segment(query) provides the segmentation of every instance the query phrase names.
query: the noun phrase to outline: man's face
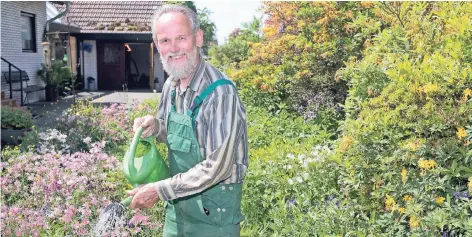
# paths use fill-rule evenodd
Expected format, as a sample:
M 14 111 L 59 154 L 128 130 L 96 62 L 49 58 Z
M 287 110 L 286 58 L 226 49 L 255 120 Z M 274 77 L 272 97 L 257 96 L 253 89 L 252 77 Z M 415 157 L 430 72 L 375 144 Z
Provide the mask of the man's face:
M 188 78 L 195 72 L 198 61 L 198 47 L 201 47 L 203 40 L 203 36 L 201 30 L 200 30 L 193 34 L 190 22 L 184 14 L 171 12 L 163 14 L 157 21 L 155 27 L 156 35 L 155 44 L 159 51 L 164 68 L 168 74 L 172 76 L 174 80 L 178 80 Z

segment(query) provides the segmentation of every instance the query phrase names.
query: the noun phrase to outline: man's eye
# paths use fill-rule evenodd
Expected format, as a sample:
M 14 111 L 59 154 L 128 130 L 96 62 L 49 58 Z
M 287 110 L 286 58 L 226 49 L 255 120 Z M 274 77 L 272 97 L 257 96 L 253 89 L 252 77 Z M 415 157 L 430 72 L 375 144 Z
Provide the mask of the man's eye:
M 179 36 L 179 40 L 185 40 L 185 37 L 181 36 L 180 38 Z
M 164 39 L 160 40 L 161 45 L 163 43 L 167 43 L 168 41 L 168 39 Z

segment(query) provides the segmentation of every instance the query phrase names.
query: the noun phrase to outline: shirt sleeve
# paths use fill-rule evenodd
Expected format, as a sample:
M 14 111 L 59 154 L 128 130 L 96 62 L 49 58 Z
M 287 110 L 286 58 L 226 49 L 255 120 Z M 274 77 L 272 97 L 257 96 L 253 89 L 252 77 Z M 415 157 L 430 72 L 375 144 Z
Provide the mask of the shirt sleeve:
M 237 130 L 240 119 L 237 113 L 237 106 L 238 100 L 237 95 L 229 94 L 217 97 L 209 103 L 203 112 L 208 115 L 206 130 L 207 134 L 205 143 L 206 147 L 206 159 L 186 172 L 178 174 L 168 179 L 154 183 L 158 194 L 161 200 L 166 201 L 198 193 L 230 177 L 231 173 L 236 146 Z

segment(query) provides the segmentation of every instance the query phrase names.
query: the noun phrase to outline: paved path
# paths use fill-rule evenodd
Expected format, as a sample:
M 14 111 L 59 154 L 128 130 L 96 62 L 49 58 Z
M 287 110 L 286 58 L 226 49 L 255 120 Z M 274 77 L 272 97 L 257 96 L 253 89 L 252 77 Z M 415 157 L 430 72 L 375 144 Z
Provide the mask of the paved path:
M 114 103 L 130 103 L 134 101 L 140 103 L 145 100 L 155 98 L 159 99 L 158 98 L 160 97 L 161 93 L 156 93 L 134 92 L 113 92 L 115 93 L 108 94 L 101 97 L 93 100 L 92 103 L 99 103 L 103 104 Z
M 61 98 L 58 102 L 48 102 L 42 101 L 31 103 L 27 106 L 31 108 L 31 111 L 35 117 L 35 123 L 38 128 L 49 128 L 54 127 L 55 119 L 57 118 L 74 103 L 74 98 L 71 96 Z M 160 93 L 134 92 L 120 92 L 106 91 L 104 92 L 81 92 L 77 93 L 75 100 L 89 99 L 98 106 L 105 104 L 120 103 L 130 103 L 134 100 L 140 103 L 144 100 L 151 98 L 159 98 Z

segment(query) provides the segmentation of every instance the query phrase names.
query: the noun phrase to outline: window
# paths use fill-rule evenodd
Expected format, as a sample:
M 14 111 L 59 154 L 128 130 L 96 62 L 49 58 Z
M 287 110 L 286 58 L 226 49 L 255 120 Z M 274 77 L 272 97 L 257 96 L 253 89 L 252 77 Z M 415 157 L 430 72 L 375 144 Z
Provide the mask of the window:
M 21 12 L 21 28 L 22 46 L 23 52 L 36 52 L 36 38 L 35 31 L 36 33 L 35 20 L 35 15 L 23 12 Z

